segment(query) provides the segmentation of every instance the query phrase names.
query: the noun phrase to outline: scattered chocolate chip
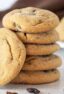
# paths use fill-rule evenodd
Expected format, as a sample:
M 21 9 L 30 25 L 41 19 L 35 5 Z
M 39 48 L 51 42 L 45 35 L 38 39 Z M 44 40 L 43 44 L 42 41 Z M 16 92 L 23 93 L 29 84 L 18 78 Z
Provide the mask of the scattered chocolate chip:
M 13 92 L 7 92 L 7 94 L 17 94 L 19 93 Z
M 37 89 L 35 88 L 27 88 L 27 90 L 29 93 L 38 94 L 41 92 Z

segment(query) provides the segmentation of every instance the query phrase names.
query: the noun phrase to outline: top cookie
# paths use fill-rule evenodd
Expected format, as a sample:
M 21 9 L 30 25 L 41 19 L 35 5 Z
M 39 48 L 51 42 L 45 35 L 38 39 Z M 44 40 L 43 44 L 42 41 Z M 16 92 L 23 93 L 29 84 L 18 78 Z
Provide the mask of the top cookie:
M 29 33 L 36 33 L 49 31 L 53 29 L 57 26 L 59 22 L 59 18 L 56 16 L 58 15 L 56 15 L 52 12 L 48 10 L 42 9 L 31 7 L 26 7 L 28 8 L 17 9 L 12 11 L 5 15 L 2 22 L 4 27 L 6 27 L 13 30 L 18 31 Z
M 9 30 L 4 28 L 0 28 L 0 85 L 4 85 L 8 83 L 16 77 L 20 71 L 24 63 L 26 55 L 26 51 L 24 45 L 23 44 L 12 31 Z

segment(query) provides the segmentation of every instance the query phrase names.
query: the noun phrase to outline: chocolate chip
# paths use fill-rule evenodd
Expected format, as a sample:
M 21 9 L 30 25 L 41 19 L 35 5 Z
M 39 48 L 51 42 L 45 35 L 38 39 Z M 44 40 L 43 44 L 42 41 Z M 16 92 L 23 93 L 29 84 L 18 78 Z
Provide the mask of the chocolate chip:
M 46 73 L 50 72 L 48 70 L 44 70 L 45 74 Z
M 17 94 L 19 93 L 13 92 L 8 92 L 5 94 Z
M 27 90 L 29 93 L 38 94 L 41 92 L 37 89 L 35 88 L 27 88 Z
M 31 11 L 33 12 L 37 11 L 35 10 L 35 9 Z
M 23 34 L 26 36 L 26 33 Z

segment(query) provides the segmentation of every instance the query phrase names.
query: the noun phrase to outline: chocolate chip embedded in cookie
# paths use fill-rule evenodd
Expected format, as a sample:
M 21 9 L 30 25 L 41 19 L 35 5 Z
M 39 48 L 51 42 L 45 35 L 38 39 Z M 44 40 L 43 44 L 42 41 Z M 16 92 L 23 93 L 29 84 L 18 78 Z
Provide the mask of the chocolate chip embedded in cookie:
M 27 8 L 17 9 L 12 11 L 5 15 L 3 19 L 3 26 L 13 30 L 24 32 L 29 33 L 34 33 L 47 32 L 53 30 L 59 23 L 59 19 L 56 14 L 55 14 L 52 12 L 48 10 L 42 9 L 31 7 L 25 7 Z
M 13 32 L 5 28 L 0 28 L 0 85 L 5 85 L 15 78 L 17 76 L 21 69 L 24 63 L 26 55 L 26 51 L 24 45 L 23 44 Z

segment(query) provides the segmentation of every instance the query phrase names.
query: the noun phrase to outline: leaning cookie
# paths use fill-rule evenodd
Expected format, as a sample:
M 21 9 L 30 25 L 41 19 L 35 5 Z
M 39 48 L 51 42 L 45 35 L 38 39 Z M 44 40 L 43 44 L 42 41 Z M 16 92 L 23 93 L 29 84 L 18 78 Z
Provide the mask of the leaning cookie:
M 52 44 L 42 45 L 36 44 L 38 45 L 34 44 L 25 44 L 27 53 L 27 55 L 47 55 L 51 54 L 56 51 L 60 49 L 58 48 L 60 48 L 58 44 Z
M 61 66 L 61 61 L 60 57 L 59 57 L 55 55 L 52 55 L 48 56 L 44 56 L 46 57 L 40 56 L 30 56 L 28 57 L 27 55 L 27 58 L 22 69 L 22 70 L 31 71 L 45 70 L 48 70 L 55 69 L 60 66 Z
M 31 7 L 25 7 L 27 8 L 17 9 L 12 11 L 5 15 L 2 22 L 4 27 L 6 27 L 13 30 L 18 31 L 29 33 L 34 33 L 47 32 L 53 30 L 59 23 L 59 19 L 56 14 L 55 14 L 52 12 L 48 10 L 42 9 Z
M 24 33 L 17 31 L 16 33 L 19 38 L 25 43 L 29 43 L 42 44 L 49 44 L 54 43 L 59 40 L 59 37 L 57 32 L 53 30 L 53 31 L 43 33 L 35 34 L 30 34 Z
M 24 45 L 23 44 L 13 32 L 5 28 L 0 28 L 0 85 L 5 85 L 15 78 L 17 76 L 21 69 L 24 63 L 26 55 L 26 51 Z
M 60 78 L 60 74 L 58 70 L 52 70 L 48 71 L 33 71 L 35 72 L 31 71 L 21 71 L 19 75 L 12 81 L 12 83 L 17 84 L 39 84 L 50 83 L 55 81 L 59 79 Z

